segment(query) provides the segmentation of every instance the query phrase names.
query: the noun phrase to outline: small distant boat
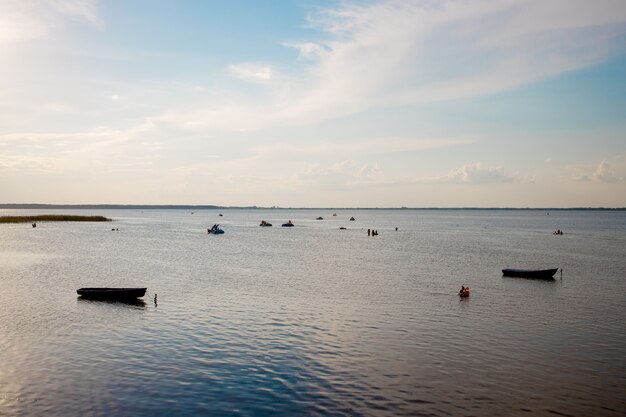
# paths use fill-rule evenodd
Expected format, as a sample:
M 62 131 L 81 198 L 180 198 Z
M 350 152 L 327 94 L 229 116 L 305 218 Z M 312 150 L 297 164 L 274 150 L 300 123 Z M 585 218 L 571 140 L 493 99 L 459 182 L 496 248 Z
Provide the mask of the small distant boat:
M 346 230 L 346 227 L 339 227 L 339 230 Z
M 104 287 L 102 288 L 81 288 L 77 290 L 77 293 L 84 298 L 102 300 L 130 300 L 142 297 L 145 295 L 147 288 L 110 288 Z
M 512 268 L 502 269 L 503 276 L 510 277 L 537 278 L 535 279 L 553 279 L 554 274 L 558 271 L 558 268 L 554 269 L 537 270 L 517 269 Z
M 470 295 L 470 291 L 469 287 L 464 287 L 463 289 L 459 291 L 459 296 L 463 298 L 469 297 Z
M 293 227 L 294 225 L 291 221 L 290 219 L 288 222 L 281 225 L 283 227 Z
M 222 217 L 224 215 L 220 213 L 219 216 L 220 217 Z
M 319 218 L 318 216 L 316 220 L 323 220 L 323 217 L 320 216 Z
M 348 220 L 353 221 L 355 221 L 355 219 L 356 218 L 352 217 Z
M 272 224 L 264 220 L 262 221 L 261 222 L 259 226 L 262 227 L 272 227 Z
M 333 213 L 333 216 L 337 216 L 337 214 L 335 213 Z

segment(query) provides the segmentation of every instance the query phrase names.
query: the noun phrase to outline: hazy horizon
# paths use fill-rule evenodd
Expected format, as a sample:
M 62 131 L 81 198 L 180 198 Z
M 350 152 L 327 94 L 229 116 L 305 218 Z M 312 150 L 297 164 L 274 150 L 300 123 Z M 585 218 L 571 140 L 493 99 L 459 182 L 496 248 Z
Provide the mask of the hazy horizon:
M 220 206 L 341 207 L 516 207 L 525 208 L 626 207 L 626 2 L 616 0 L 486 1 L 339 1 L 227 2 L 183 1 L 11 0 L 0 2 L 0 197 L 1 201 L 72 204 L 197 205 L 207 201 Z
M 621 211 L 626 210 L 626 207 L 581 206 L 575 207 L 519 207 L 493 206 L 489 207 L 471 206 L 457 206 L 441 207 L 429 206 L 419 207 L 395 206 L 376 207 L 320 206 L 313 206 L 309 207 L 299 206 L 261 206 L 257 205 L 237 206 L 227 206 L 211 204 L 109 204 L 105 203 L 85 204 L 58 204 L 36 203 L 0 203 L 0 209 L 34 209 L 57 208 L 77 209 L 86 208 L 121 209 L 206 209 L 249 209 L 270 210 L 274 209 L 279 210 L 531 210 L 578 211 L 582 210 Z

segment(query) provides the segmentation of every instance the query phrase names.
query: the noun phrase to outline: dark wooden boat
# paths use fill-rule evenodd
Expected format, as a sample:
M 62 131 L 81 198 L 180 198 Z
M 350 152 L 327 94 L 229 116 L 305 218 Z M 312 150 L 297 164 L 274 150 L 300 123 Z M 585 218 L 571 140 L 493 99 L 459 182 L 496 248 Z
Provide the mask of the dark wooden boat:
M 554 269 L 537 270 L 517 269 L 512 268 L 502 269 L 503 276 L 512 277 L 534 278 L 537 279 L 553 279 L 554 274 L 558 271 L 558 268 Z
M 108 288 L 104 287 L 102 288 L 81 288 L 77 290 L 77 293 L 84 298 L 104 300 L 127 300 L 139 298 L 144 296 L 147 288 Z

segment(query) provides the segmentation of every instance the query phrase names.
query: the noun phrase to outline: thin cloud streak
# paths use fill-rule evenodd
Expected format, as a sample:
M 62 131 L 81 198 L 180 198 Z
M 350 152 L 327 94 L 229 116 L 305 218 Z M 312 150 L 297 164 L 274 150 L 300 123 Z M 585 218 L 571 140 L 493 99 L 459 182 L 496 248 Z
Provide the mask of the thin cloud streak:
M 480 162 L 476 162 L 463 165 L 463 166 L 457 169 L 450 171 L 446 179 L 451 182 L 470 183 L 494 183 L 513 182 L 516 178 L 505 174 L 502 167 L 486 167 Z
M 21 0 L 19 1 L 8 1 L 0 3 L 0 45 L 8 42 L 41 38 L 49 35 L 52 31 L 64 25 L 63 20 L 67 17 L 73 17 L 78 18 L 94 26 L 101 27 L 102 23 L 97 12 L 98 0 L 57 0 L 53 1 L 33 0 Z
M 377 107 L 418 104 L 438 101 L 453 100 L 498 92 L 564 72 L 594 64 L 625 48 L 613 45 L 607 46 L 607 39 L 617 39 L 626 32 L 626 8 L 617 1 L 608 1 L 600 5 L 582 1 L 562 1 L 557 8 L 550 2 L 533 2 L 523 1 L 493 2 L 489 1 L 461 2 L 442 1 L 433 6 L 432 2 L 402 2 L 392 1 L 361 7 L 352 5 L 322 12 L 317 19 L 311 19 L 314 27 L 335 34 L 338 38 L 325 44 L 318 63 L 311 70 L 311 78 L 306 82 L 316 86 L 305 93 L 284 115 L 297 117 L 297 113 L 318 114 L 322 117 L 361 111 Z M 590 27 L 597 32 L 588 33 Z
M 333 183 L 346 187 L 357 186 L 397 186 L 408 185 L 451 184 L 472 186 L 477 185 L 503 184 L 517 182 L 533 182 L 529 179 L 518 175 L 505 174 L 503 167 L 485 166 L 482 162 L 467 163 L 458 168 L 450 170 L 448 174 L 432 177 L 404 178 L 400 177 L 392 178 L 385 174 L 385 169 L 377 164 L 360 164 L 353 160 L 346 160 L 326 166 L 317 164 L 305 168 L 299 173 L 298 178 L 306 182 Z
M 601 4 L 576 0 L 572 1 L 516 1 L 498 2 L 486 1 L 464 2 L 442 1 L 433 6 L 432 2 L 407 2 L 391 1 L 362 6 L 348 3 L 339 8 L 322 11 L 309 17 L 310 25 L 332 39 L 324 41 L 316 40 L 284 41 L 283 46 L 298 49 L 300 59 L 305 58 L 309 64 L 304 72 L 280 77 L 280 82 L 273 82 L 275 70 L 268 64 L 232 64 L 228 71 L 236 78 L 267 83 L 267 90 L 260 98 L 251 96 L 244 100 L 235 90 L 231 97 L 221 95 L 198 105 L 201 109 L 192 114 L 171 109 L 163 119 L 181 126 L 231 131 L 236 129 L 257 130 L 273 127 L 306 124 L 345 116 L 373 109 L 462 99 L 496 93 L 598 63 L 626 49 L 619 41 L 626 32 L 626 9 L 619 1 L 605 0 Z
M 331 142 L 324 141 L 311 144 L 278 143 L 272 144 L 268 144 L 255 148 L 256 154 L 268 156 L 279 154 L 282 155 L 288 154 L 293 156 L 300 155 L 325 155 L 330 156 L 339 154 L 342 155 L 380 154 L 409 152 L 468 145 L 474 142 L 468 139 L 442 138 L 431 138 L 427 139 L 415 138 L 391 138 L 370 139 L 354 142 L 339 141 Z
M 266 82 L 275 77 L 275 70 L 273 70 L 271 66 L 258 63 L 242 63 L 240 64 L 234 64 L 229 66 L 229 72 L 234 76 L 245 81 L 262 82 Z

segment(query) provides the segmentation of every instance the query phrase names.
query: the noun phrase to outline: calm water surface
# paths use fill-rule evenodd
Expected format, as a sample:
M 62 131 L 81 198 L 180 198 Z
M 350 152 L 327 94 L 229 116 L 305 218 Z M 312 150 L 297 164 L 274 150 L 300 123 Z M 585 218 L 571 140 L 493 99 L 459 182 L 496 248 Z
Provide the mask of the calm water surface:
M 626 212 L 584 211 L 519 211 L 337 210 L 334 218 L 330 210 L 224 210 L 219 218 L 218 211 L 154 210 L 55 210 L 75 214 L 101 214 L 114 219 L 113 223 L 52 223 L 0 225 L 0 415 L 53 415 L 369 416 L 626 415 Z M 147 286 L 145 304 L 124 304 L 77 299 L 76 288 L 87 286 Z M 502 267 L 563 268 L 563 277 L 550 282 L 501 277 Z M 456 293 L 462 283 L 471 287 L 471 298 L 461 300 Z M 205 229 L 220 222 L 226 234 L 209 236 Z M 34 210 L 1 210 L 0 214 L 42 214 Z M 292 229 L 279 226 L 289 218 L 297 225 Z M 272 228 L 257 227 L 262 218 L 274 224 Z M 379 230 L 378 237 L 367 237 L 367 227 Z M 566 231 L 563 236 L 551 235 L 556 228 Z

